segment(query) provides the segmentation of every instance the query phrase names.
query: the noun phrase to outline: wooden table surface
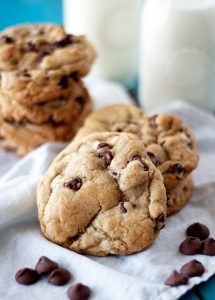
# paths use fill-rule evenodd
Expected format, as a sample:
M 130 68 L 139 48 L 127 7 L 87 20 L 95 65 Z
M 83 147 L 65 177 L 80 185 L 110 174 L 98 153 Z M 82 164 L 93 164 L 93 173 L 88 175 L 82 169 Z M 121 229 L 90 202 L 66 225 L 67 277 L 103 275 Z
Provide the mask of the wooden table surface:
M 3 29 L 5 27 L 20 23 L 31 22 L 45 22 L 62 23 L 62 0 L 9 0 L 5 1 L 2 1 L 1 5 L 0 16 L 0 29 Z M 197 286 L 186 294 L 179 299 L 181 300 L 215 300 L 215 274 L 208 281 Z

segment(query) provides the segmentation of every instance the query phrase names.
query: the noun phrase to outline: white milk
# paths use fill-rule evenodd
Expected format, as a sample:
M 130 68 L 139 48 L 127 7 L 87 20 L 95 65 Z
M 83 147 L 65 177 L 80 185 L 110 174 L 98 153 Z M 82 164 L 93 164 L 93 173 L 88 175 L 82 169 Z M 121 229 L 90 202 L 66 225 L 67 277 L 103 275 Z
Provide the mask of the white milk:
M 211 110 L 215 110 L 215 0 L 146 0 L 144 5 L 141 26 L 141 52 L 140 75 L 140 93 L 143 107 L 147 110 L 151 110 L 157 107 L 170 102 L 176 99 L 184 99 L 205 109 Z
M 95 74 L 109 79 L 116 80 L 128 86 L 133 82 L 138 71 L 137 63 L 138 59 L 137 55 L 138 53 L 139 21 L 141 4 L 141 0 L 68 0 L 64 0 L 64 22 L 67 31 L 76 34 L 86 34 L 97 50 L 98 57 L 92 72 Z

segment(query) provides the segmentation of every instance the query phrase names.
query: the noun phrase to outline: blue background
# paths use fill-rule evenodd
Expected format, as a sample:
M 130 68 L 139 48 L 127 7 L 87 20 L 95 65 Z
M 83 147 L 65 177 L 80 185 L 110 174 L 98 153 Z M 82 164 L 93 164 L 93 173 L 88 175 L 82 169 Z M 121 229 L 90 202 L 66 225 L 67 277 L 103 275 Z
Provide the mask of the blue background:
M 21 23 L 32 22 L 49 22 L 62 24 L 63 15 L 62 8 L 62 0 L 1 0 L 0 19 L 0 30 L 8 26 Z M 198 286 L 181 298 L 181 300 L 215 300 L 215 275 L 209 281 Z M 135 295 L 133 299 L 135 300 Z M 100 0 L 105 1 L 107 0 Z

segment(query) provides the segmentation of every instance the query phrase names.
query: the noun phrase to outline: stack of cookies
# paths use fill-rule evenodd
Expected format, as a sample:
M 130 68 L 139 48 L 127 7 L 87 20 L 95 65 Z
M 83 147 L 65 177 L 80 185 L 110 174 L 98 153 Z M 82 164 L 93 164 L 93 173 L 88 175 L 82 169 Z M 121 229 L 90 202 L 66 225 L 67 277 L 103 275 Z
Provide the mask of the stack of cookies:
M 24 155 L 34 148 L 45 142 L 58 140 L 65 141 L 70 140 L 74 135 L 83 122 L 85 118 L 91 110 L 92 102 L 81 78 L 88 73 L 96 55 L 94 49 L 83 36 L 75 36 L 66 34 L 62 26 L 54 25 L 36 24 L 9 28 L 0 33 L 0 71 L 1 75 L 0 82 L 0 145 L 5 148 L 13 151 L 19 155 Z
M 119 255 L 131 254 L 147 248 L 155 239 L 165 224 L 166 216 L 176 213 L 188 202 L 193 190 L 193 182 L 190 174 L 197 166 L 199 157 L 194 136 L 191 130 L 175 115 L 147 115 L 134 105 L 112 105 L 94 112 L 88 117 L 72 142 L 55 160 L 39 183 L 37 200 L 40 224 L 43 234 L 52 241 L 77 252 L 102 256 L 110 254 Z

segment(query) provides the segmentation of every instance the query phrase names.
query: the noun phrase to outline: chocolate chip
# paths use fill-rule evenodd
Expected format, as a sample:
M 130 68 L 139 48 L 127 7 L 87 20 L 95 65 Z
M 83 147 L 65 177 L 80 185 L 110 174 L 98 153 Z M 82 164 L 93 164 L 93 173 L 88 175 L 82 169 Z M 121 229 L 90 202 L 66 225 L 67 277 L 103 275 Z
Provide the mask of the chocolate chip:
M 163 223 L 164 221 L 165 223 L 166 218 L 165 214 L 161 214 L 156 220 Z
M 50 54 L 49 52 L 45 51 L 40 51 L 37 57 L 38 61 L 42 61 L 44 57 Z
M 71 277 L 71 276 L 68 270 L 61 268 L 60 268 L 53 270 L 50 274 L 49 273 L 48 282 L 53 285 L 60 286 L 64 285 L 68 283 Z
M 58 264 L 47 257 L 45 256 L 41 256 L 43 257 L 40 257 L 35 267 L 35 270 L 39 273 L 49 273 L 55 269 L 56 269 L 58 268 Z
M 174 270 L 169 277 L 165 280 L 165 284 L 170 286 L 174 286 L 185 285 L 188 283 L 188 277 L 184 276 L 186 275 L 181 274 L 175 270 Z
M 132 160 L 137 160 L 141 162 L 144 167 L 144 171 L 148 171 L 149 169 L 148 165 L 143 161 L 140 155 L 137 155 L 133 156 Z
M 37 52 L 37 48 L 35 44 L 32 42 L 30 40 L 27 44 L 27 46 L 25 50 L 31 52 Z
M 91 289 L 87 286 L 84 285 L 80 283 L 78 283 L 69 287 L 67 294 L 70 300 L 86 300 L 90 298 L 91 293 Z
M 116 130 L 117 132 L 121 132 L 124 131 L 120 128 L 117 128 Z
M 183 173 L 184 169 L 182 165 L 179 163 L 177 163 L 173 165 L 167 170 L 171 173 L 176 173 L 180 174 Z
M 55 127 L 59 126 L 64 125 L 64 121 L 57 121 L 55 120 L 51 117 L 49 117 L 48 120 L 47 120 L 44 122 L 39 124 L 48 124 L 54 127 Z
M 80 105 L 84 105 L 85 103 L 85 98 L 81 96 L 77 96 L 79 97 L 76 97 L 75 101 L 79 103 Z
M 180 272 L 184 275 L 188 277 L 191 277 L 202 276 L 202 275 L 205 271 L 205 269 L 202 263 L 197 260 L 194 259 L 182 266 Z
M 19 75 L 30 78 L 31 76 L 31 74 L 29 73 L 30 72 L 25 69 L 19 73 L 21 74 Z
M 105 143 L 106 142 L 102 142 L 98 144 L 97 149 L 98 150 L 106 147 L 107 148 L 109 149 L 110 148 L 109 144 Z
M 155 230 L 158 231 L 162 229 L 162 227 L 163 229 L 165 225 L 164 223 L 166 219 L 165 213 L 164 215 L 163 213 L 155 219 L 156 224 L 155 226 Z
M 68 77 L 65 75 L 63 76 L 62 76 L 58 84 L 64 89 L 67 89 L 69 85 Z
M 214 256 L 215 254 L 215 239 L 213 238 L 207 238 L 203 243 L 203 249 L 202 253 L 205 255 Z
M 200 239 L 195 237 L 188 237 L 180 244 L 179 249 L 180 252 L 185 255 L 189 255 L 200 254 L 202 251 L 202 244 Z
M 77 177 L 72 180 L 66 183 L 64 183 L 64 187 L 66 187 L 75 191 L 77 191 L 81 188 L 82 184 L 82 179 L 78 177 Z
M 73 44 L 73 35 L 69 34 L 65 37 L 65 38 L 58 41 L 55 41 L 53 44 L 54 47 L 57 48 L 65 47 L 71 44 Z
M 117 172 L 113 172 L 115 171 L 112 172 L 113 176 L 117 176 L 118 175 Z
M 8 36 L 9 35 L 3 35 L 1 38 L 5 43 L 10 44 L 10 43 L 14 43 L 14 39 L 13 38 Z
M 35 270 L 28 268 L 24 268 L 17 271 L 17 272 L 15 276 L 16 281 L 21 284 L 26 285 L 30 285 L 35 283 L 39 280 L 40 276 L 39 275 Z
M 185 134 L 188 140 L 188 144 L 187 144 L 189 148 L 190 146 L 191 150 L 193 148 L 193 144 L 190 134 L 186 133 Z
M 151 160 L 154 165 L 157 166 L 161 163 L 160 162 L 159 159 L 155 156 L 156 155 L 151 152 L 147 152 L 147 154 Z
M 149 118 L 149 122 L 151 126 L 155 129 L 157 129 L 156 118 L 157 120 L 158 115 L 154 115 L 150 117 Z
M 16 125 L 17 123 L 14 119 L 10 118 L 11 119 L 7 118 L 4 118 L 4 121 L 9 124 L 12 125 Z
M 125 207 L 123 202 L 120 202 L 120 207 L 119 205 L 120 209 L 120 212 L 124 214 L 127 213 L 127 209 Z
M 200 223 L 196 222 L 197 223 L 194 223 L 187 228 L 186 233 L 189 236 L 193 237 L 197 237 L 201 240 L 202 240 L 206 239 L 209 235 L 209 229 L 204 225 Z
M 77 82 L 79 82 L 79 80 L 78 73 L 76 72 L 72 72 L 72 74 L 71 72 L 69 76 Z
M 100 152 L 99 154 L 99 158 L 102 158 L 105 162 L 108 167 L 110 165 L 113 158 L 112 153 L 109 151 L 103 151 L 105 152 Z

